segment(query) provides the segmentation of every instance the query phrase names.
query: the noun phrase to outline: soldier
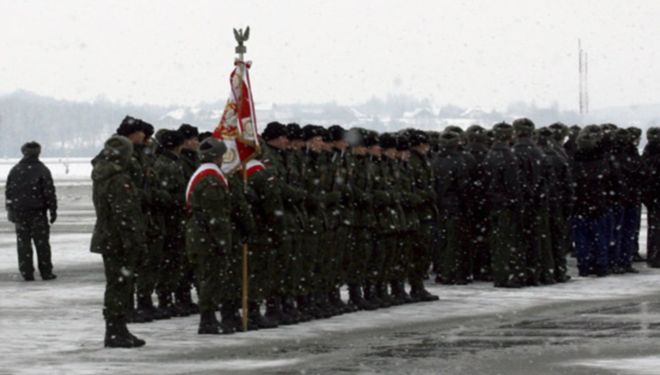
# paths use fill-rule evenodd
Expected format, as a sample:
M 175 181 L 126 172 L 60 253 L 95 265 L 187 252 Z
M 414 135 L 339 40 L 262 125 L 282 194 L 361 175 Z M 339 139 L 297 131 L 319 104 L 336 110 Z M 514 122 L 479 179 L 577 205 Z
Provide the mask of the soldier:
M 218 323 L 215 312 L 222 298 L 222 279 L 227 277 L 228 269 L 231 265 L 228 261 L 227 255 L 232 246 L 232 234 L 230 220 L 231 205 L 228 182 L 220 169 L 226 148 L 224 143 L 214 138 L 209 138 L 200 144 L 199 151 L 201 164 L 187 184 L 186 201 L 192 215 L 186 224 L 186 249 L 188 257 L 195 270 L 195 277 L 198 283 L 200 318 L 198 334 L 229 334 L 235 332 L 236 328 L 232 310 L 228 309 L 229 305 L 223 305 L 221 311 L 222 322 Z
M 353 254 L 354 266 L 354 272 L 349 272 L 347 281 L 349 290 L 349 304 L 363 310 L 373 310 L 379 307 L 375 304 L 364 299 L 362 289 L 368 294 L 367 282 L 369 262 L 374 250 L 372 236 L 376 221 L 373 209 L 373 203 L 372 174 L 368 172 L 367 166 L 369 162 L 368 147 L 376 142 L 375 138 L 369 137 L 370 133 L 366 129 L 354 128 L 349 131 L 347 138 L 351 144 L 351 154 L 354 161 L 353 173 L 350 178 L 350 182 L 353 193 L 353 199 L 355 210 L 355 214 L 353 230 L 353 236 L 355 240 L 351 242 L 348 251 Z
M 513 148 L 513 152 L 517 159 L 519 174 L 521 179 L 522 205 L 522 213 L 520 225 L 520 245 L 525 249 L 526 257 L 526 284 L 534 286 L 553 283 L 554 266 L 550 267 L 551 260 L 546 253 L 549 247 L 546 241 L 550 238 L 544 223 L 547 213 L 547 184 L 542 169 L 546 169 L 546 162 L 542 153 L 532 141 L 535 125 L 530 119 L 522 118 L 514 121 L 512 125 L 514 130 L 515 142 Z
M 325 241 L 331 236 L 331 224 L 327 215 L 332 214 L 327 210 L 339 202 L 340 193 L 331 191 L 331 183 L 333 176 L 328 167 L 328 156 L 324 151 L 325 145 L 323 139 L 326 130 L 319 126 L 313 125 L 306 125 L 303 129 L 303 139 L 306 143 L 306 150 L 304 162 L 303 177 L 307 193 L 306 206 L 309 215 L 308 219 L 315 235 L 315 241 L 310 244 L 310 254 L 314 263 L 312 272 L 313 298 L 317 308 L 317 316 L 326 318 L 337 314 L 337 310 L 330 304 L 329 295 L 332 283 L 330 269 L 325 267 L 330 263 L 333 254 L 330 243 Z
M 168 309 L 173 316 L 186 316 L 191 314 L 186 296 L 180 288 L 182 277 L 182 265 L 185 252 L 185 225 L 184 218 L 186 181 L 180 158 L 183 142 L 183 138 L 178 131 L 168 130 L 161 134 L 160 141 L 162 149 L 154 165 L 154 169 L 160 179 L 159 183 L 165 193 L 169 196 L 161 201 L 157 212 L 162 216 L 165 226 L 165 233 L 163 253 L 160 266 L 160 273 L 157 288 L 159 307 Z M 176 301 L 173 301 L 172 296 L 176 291 Z
M 105 271 L 106 285 L 103 314 L 106 322 L 105 347 L 139 347 L 145 345 L 145 341 L 133 336 L 126 327 L 127 304 L 132 293 L 132 281 L 137 254 L 144 251 L 145 240 L 139 220 L 141 213 L 138 193 L 128 173 L 128 168 L 132 152 L 132 144 L 127 138 L 120 136 L 113 136 L 105 143 L 103 152 L 97 161 L 92 172 L 93 188 L 93 199 L 97 217 L 91 242 L 91 252 L 102 254 Z
M 133 150 L 127 170 L 132 180 L 137 192 L 142 214 L 136 218 L 136 222 L 141 226 L 140 231 L 146 232 L 146 212 L 149 201 L 146 182 L 144 152 L 146 134 L 142 121 L 127 115 L 122 121 L 116 130 L 116 134 L 125 137 L 130 140 L 133 146 Z M 147 253 L 141 253 L 136 255 L 136 260 L 134 280 L 135 284 L 132 290 L 136 291 L 138 295 L 145 292 L 145 285 L 149 276 L 149 261 Z M 129 323 L 141 323 L 153 321 L 152 315 L 144 309 L 135 309 L 135 302 L 133 293 L 132 292 L 128 304 L 129 311 L 127 314 L 127 319 Z M 93 162 L 94 165 L 102 156 L 103 150 L 101 153 Z M 143 249 L 149 249 L 145 247 Z
M 525 251 L 518 246 L 520 201 L 522 195 L 516 159 L 510 147 L 513 137 L 513 127 L 506 123 L 499 123 L 493 126 L 494 143 L 486 157 L 485 162 L 487 173 L 484 181 L 491 227 L 489 242 L 492 252 L 492 274 L 495 287 L 519 288 L 525 285 Z
M 165 200 L 170 199 L 169 195 L 160 185 L 160 181 L 154 169 L 154 164 L 156 159 L 155 148 L 152 137 L 154 130 L 152 125 L 141 120 L 136 120 L 145 136 L 142 143 L 133 144 L 134 151 L 131 164 L 133 166 L 133 159 L 139 160 L 143 173 L 142 189 L 138 188 L 141 192 L 141 205 L 147 233 L 147 253 L 139 258 L 136 273 L 137 308 L 131 318 L 132 322 L 166 319 L 170 318 L 170 311 L 166 309 L 159 309 L 154 307 L 152 298 L 159 275 L 159 268 L 163 250 L 165 231 L 164 218 L 158 214 L 158 207 L 162 205 Z M 132 178 L 139 175 L 131 174 Z
M 34 281 L 34 269 L 32 243 L 33 241 L 35 246 L 38 260 L 38 267 L 42 280 L 52 280 L 56 278 L 51 259 L 51 250 L 49 242 L 49 223 L 47 212 L 50 212 L 50 224 L 54 223 L 57 217 L 57 201 L 55 189 L 50 171 L 38 158 L 42 147 L 35 141 L 24 144 L 21 148 L 23 157 L 18 164 L 11 169 L 7 177 L 5 193 L 5 203 L 8 220 L 15 224 L 17 240 L 18 265 L 21 275 L 25 281 Z
M 633 248 L 634 246 L 633 262 L 643 262 L 646 260 L 639 254 L 639 235 L 641 228 L 641 220 L 642 206 L 640 201 L 637 207 L 637 213 L 634 218 L 634 231 Z M 632 157 L 641 161 L 641 157 L 638 149 L 640 144 L 642 133 L 641 129 L 637 127 L 631 126 L 627 128 L 631 136 L 631 141 L 632 147 L 628 148 Z M 640 177 L 643 178 L 646 173 L 642 162 L 642 168 L 640 171 Z M 643 189 L 640 188 L 640 194 L 643 194 Z
M 182 124 L 177 131 L 183 136 L 183 143 L 180 156 L 180 161 L 183 167 L 185 181 L 189 181 L 193 173 L 200 165 L 199 157 L 197 151 L 200 144 L 198 137 L 199 133 L 198 128 L 188 124 Z M 177 298 L 180 304 L 186 308 L 191 313 L 198 313 L 200 308 L 192 301 L 191 290 L 194 283 L 194 276 L 193 265 L 189 263 L 187 257 L 181 257 L 181 278 L 177 287 Z
M 598 125 L 587 125 L 580 133 L 577 139 L 577 149 L 573 158 L 573 175 L 576 183 L 574 217 L 575 231 L 574 235 L 579 275 L 584 277 L 594 274 L 599 277 L 608 275 L 608 237 L 607 212 L 609 203 L 606 198 L 611 192 L 613 176 L 607 154 L 603 148 L 599 147 L 602 141 L 603 133 Z
M 288 146 L 274 146 L 278 151 L 279 169 L 285 177 L 285 208 L 289 218 L 294 219 L 291 223 L 293 242 L 292 254 L 293 262 L 290 276 L 291 288 L 297 305 L 295 307 L 292 299 L 284 300 L 283 311 L 292 316 L 297 315 L 300 321 L 309 321 L 315 315 L 315 307 L 311 302 L 310 293 L 311 295 L 312 258 L 309 252 L 316 238 L 309 221 L 307 210 L 305 205 L 307 193 L 304 189 L 303 170 L 304 155 L 306 146 L 303 137 L 302 127 L 295 123 L 289 123 L 287 127 Z
M 488 142 L 485 129 L 478 125 L 472 125 L 467 129 L 466 134 L 467 142 L 466 151 L 470 153 L 475 160 L 476 164 L 471 177 L 471 182 L 468 186 L 467 195 L 468 204 L 471 206 L 471 211 L 468 237 L 472 250 L 474 280 L 491 281 L 491 258 L 487 235 L 489 232 L 488 218 L 489 214 L 486 208 L 486 200 L 484 180 L 487 172 L 484 162 L 489 149 Z
M 557 130 L 553 130 L 549 128 L 540 128 L 538 132 L 538 145 L 545 156 L 549 170 L 546 175 L 548 183 L 549 205 L 549 223 L 550 243 L 552 247 L 552 255 L 554 266 L 554 279 L 558 282 L 566 282 L 571 278 L 567 275 L 566 250 L 569 245 L 569 228 L 568 219 L 573 200 L 574 183 L 568 161 L 560 152 L 564 148 L 557 147 L 558 141 L 555 135 Z
M 411 154 L 410 147 L 410 130 L 405 130 L 396 134 L 397 160 L 396 159 L 395 181 L 401 196 L 402 213 L 405 219 L 397 237 L 396 251 L 391 274 L 390 283 L 393 304 L 398 305 L 414 302 L 405 289 L 405 282 L 411 270 L 412 259 L 412 251 L 414 244 L 414 234 L 419 230 L 420 220 L 418 210 L 423 201 L 422 194 L 418 194 L 414 180 L 414 175 L 410 163 Z
M 381 256 L 382 263 L 379 267 L 375 285 L 375 291 L 384 308 L 390 306 L 396 302 L 388 292 L 388 285 L 400 275 L 392 273 L 397 264 L 397 257 L 401 255 L 399 251 L 398 240 L 401 234 L 406 228 L 405 217 L 402 206 L 402 191 L 400 186 L 398 166 L 397 141 L 396 137 L 390 133 L 382 133 L 379 138 L 379 144 L 382 154 L 381 159 L 375 159 L 379 174 L 376 185 L 378 195 L 376 200 L 382 203 L 377 209 L 380 213 L 380 233 L 376 242 L 377 249 Z
M 644 149 L 642 157 L 646 174 L 646 179 L 643 192 L 643 202 L 647 209 L 648 230 L 647 241 L 647 263 L 649 267 L 660 268 L 660 163 L 660 128 L 656 127 L 651 127 L 646 133 L 648 142 Z
M 636 147 L 633 142 L 633 136 L 627 129 L 618 129 L 614 134 L 614 161 L 618 164 L 621 175 L 619 182 L 621 189 L 620 203 L 621 205 L 621 226 L 619 232 L 618 258 L 616 262 L 616 266 L 619 272 L 639 273 L 632 265 L 633 257 L 635 253 L 636 249 L 634 242 L 637 237 L 636 233 L 638 218 L 638 208 L 641 203 L 641 186 L 643 182 L 641 157 L 638 152 Z
M 563 145 L 564 150 L 570 160 L 572 160 L 574 155 L 577 150 L 577 138 L 581 130 L 580 126 L 574 125 L 569 128 L 569 132 L 568 139 Z
M 332 214 L 337 217 L 337 227 L 334 234 L 334 240 L 337 256 L 335 280 L 333 284 L 330 299 L 337 309 L 347 313 L 355 311 L 359 308 L 353 304 L 348 305 L 343 302 L 340 293 L 340 286 L 348 282 L 349 274 L 356 271 L 356 254 L 350 251 L 355 240 L 353 230 L 355 223 L 354 201 L 352 180 L 356 167 L 354 158 L 348 149 L 349 145 L 345 129 L 338 125 L 332 125 L 328 130 L 332 143 L 332 151 L 331 162 L 333 166 L 334 174 L 332 190 L 340 193 L 341 197 Z
M 261 159 L 270 177 L 259 184 L 264 192 L 260 195 L 268 202 L 261 202 L 259 206 L 266 204 L 261 215 L 255 215 L 255 220 L 269 220 L 271 225 L 277 225 L 272 234 L 262 234 L 264 242 L 272 242 L 269 246 L 274 249 L 273 256 L 271 263 L 278 266 L 274 270 L 277 284 L 266 304 L 266 317 L 283 325 L 293 324 L 300 321 L 300 315 L 293 300 L 298 294 L 299 290 L 296 284 L 300 282 L 300 259 L 301 255 L 298 248 L 300 241 L 297 237 L 301 235 L 301 228 L 296 225 L 297 213 L 295 202 L 299 202 L 302 192 L 290 186 L 287 180 L 287 171 L 285 155 L 289 142 L 287 128 L 278 122 L 272 122 L 267 125 L 262 134 L 264 142 Z M 258 180 L 250 183 L 256 184 Z M 266 190 L 272 191 L 267 194 Z M 284 202 L 290 203 L 285 206 Z
M 435 181 L 429 155 L 432 148 L 429 137 L 425 132 L 418 130 L 411 130 L 409 139 L 411 152 L 409 163 L 409 167 L 412 174 L 413 190 L 421 199 L 421 203 L 417 206 L 417 210 L 420 223 L 412 235 L 414 239 L 411 250 L 411 262 L 408 277 L 410 288 L 410 295 L 413 301 L 432 301 L 440 299 L 426 290 L 424 286 L 424 280 L 432 261 L 436 259 L 439 246 L 439 214 L 437 210 L 437 197 L 435 189 Z
M 434 158 L 432 162 L 435 180 L 435 186 L 436 194 L 439 198 L 438 203 L 440 218 L 440 236 L 439 265 L 437 281 L 444 284 L 457 284 L 461 285 L 469 283 L 472 279 L 471 271 L 472 267 L 470 255 L 467 248 L 462 228 L 465 224 L 466 216 L 464 197 L 463 193 L 469 180 L 467 163 L 460 148 L 460 136 L 454 131 L 444 131 L 439 140 L 440 151 Z

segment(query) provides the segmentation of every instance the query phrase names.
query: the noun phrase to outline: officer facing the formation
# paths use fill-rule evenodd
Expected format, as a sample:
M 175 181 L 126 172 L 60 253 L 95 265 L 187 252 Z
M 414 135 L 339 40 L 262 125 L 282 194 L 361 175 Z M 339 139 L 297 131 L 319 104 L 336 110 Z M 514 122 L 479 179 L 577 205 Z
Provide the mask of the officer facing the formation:
M 10 171 L 6 181 L 5 202 L 8 220 L 14 223 L 16 228 L 19 271 L 25 281 L 34 281 L 34 269 L 32 244 L 34 240 L 38 261 L 38 269 L 43 280 L 51 280 L 57 277 L 52 271 L 51 252 L 49 241 L 49 221 L 46 213 L 50 211 L 50 224 L 54 223 L 57 217 L 57 201 L 52 177 L 50 171 L 38 158 L 42 147 L 35 141 L 24 144 L 21 148 L 23 158 Z
M 93 200 L 97 219 L 91 241 L 91 252 L 103 255 L 106 283 L 103 314 L 106 322 L 105 347 L 123 347 L 127 348 L 144 346 L 145 342 L 132 335 L 127 329 L 126 322 L 127 305 L 131 295 L 137 255 L 146 251 L 144 234 L 139 220 L 141 213 L 139 194 L 128 172 L 128 168 L 133 150 L 132 144 L 127 138 L 120 136 L 112 136 L 105 144 L 103 152 L 97 160 L 92 171 L 93 191 Z

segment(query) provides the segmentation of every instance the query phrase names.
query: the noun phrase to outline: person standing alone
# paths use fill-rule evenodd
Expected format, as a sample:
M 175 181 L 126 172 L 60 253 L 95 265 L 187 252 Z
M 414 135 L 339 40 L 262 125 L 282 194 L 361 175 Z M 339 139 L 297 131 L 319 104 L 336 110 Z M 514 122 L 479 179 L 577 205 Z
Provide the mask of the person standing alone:
M 43 280 L 52 280 L 56 278 L 51 260 L 51 251 L 49 240 L 50 224 L 54 223 L 57 217 L 57 201 L 52 177 L 50 171 L 39 159 L 41 147 L 36 141 L 25 143 L 21 148 L 24 157 L 11 169 L 6 182 L 5 198 L 8 220 L 15 224 L 17 239 L 17 246 L 19 270 L 25 281 L 34 281 L 34 270 L 32 244 L 34 242 L 37 254 L 39 271 Z M 50 220 L 49 220 L 46 212 L 50 212 Z

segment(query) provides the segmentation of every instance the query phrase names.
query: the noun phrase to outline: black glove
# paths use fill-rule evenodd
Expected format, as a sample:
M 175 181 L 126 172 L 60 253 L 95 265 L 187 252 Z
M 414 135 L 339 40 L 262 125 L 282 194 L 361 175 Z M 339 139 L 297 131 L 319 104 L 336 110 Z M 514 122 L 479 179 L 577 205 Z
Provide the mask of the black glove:
M 55 210 L 50 210 L 50 223 L 52 224 L 56 221 L 57 217 L 57 214 Z

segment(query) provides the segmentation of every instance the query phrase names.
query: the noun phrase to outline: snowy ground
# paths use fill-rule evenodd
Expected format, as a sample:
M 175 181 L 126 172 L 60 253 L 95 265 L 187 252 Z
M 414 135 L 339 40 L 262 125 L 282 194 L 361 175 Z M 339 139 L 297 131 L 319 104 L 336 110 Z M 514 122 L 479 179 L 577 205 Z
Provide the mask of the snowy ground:
M 566 284 L 517 290 L 496 289 L 486 283 L 449 287 L 430 284 L 429 289 L 440 296 L 440 302 L 401 306 L 373 312 L 361 312 L 298 325 L 229 336 L 200 336 L 196 334 L 198 316 L 131 326 L 131 330 L 148 342 L 146 347 L 136 350 L 107 350 L 102 347 L 103 325 L 101 310 L 104 282 L 100 257 L 88 252 L 93 213 L 87 183 L 58 183 L 61 212 L 52 234 L 53 258 L 58 279 L 53 282 L 22 283 L 16 270 L 15 239 L 0 207 L 0 374 L 139 374 L 296 373 L 315 374 L 356 373 L 539 374 L 565 373 L 578 374 L 655 374 L 660 372 L 660 344 L 660 271 L 643 267 L 640 274 L 599 278 L 577 278 Z

